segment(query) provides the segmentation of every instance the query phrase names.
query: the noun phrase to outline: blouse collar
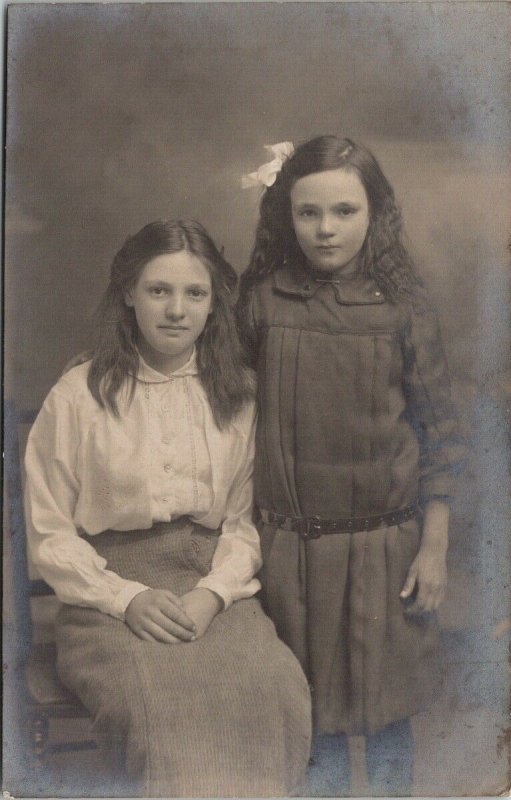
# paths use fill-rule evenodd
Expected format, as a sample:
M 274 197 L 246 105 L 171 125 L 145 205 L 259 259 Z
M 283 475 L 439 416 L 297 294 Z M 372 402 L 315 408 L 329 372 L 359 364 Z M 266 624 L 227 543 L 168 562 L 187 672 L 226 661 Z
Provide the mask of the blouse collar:
M 145 383 L 162 383 L 169 382 L 177 378 L 198 375 L 197 356 L 195 347 L 190 357 L 186 363 L 169 376 L 163 374 L 147 364 L 139 352 L 139 364 L 136 379 Z

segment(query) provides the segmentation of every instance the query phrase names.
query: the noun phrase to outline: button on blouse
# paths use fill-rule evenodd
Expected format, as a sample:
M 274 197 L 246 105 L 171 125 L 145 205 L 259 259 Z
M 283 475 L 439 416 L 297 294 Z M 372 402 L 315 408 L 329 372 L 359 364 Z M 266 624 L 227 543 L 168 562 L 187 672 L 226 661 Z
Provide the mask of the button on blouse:
M 211 475 L 211 466 L 205 433 L 207 421 L 204 406 L 193 391 L 193 382 L 197 380 L 195 360 L 181 368 L 169 378 L 150 368 L 141 358 L 137 379 L 143 382 L 147 416 L 147 430 L 150 447 L 148 468 L 150 477 L 151 513 L 154 521 L 167 521 L 185 514 L 204 515 L 212 504 Z

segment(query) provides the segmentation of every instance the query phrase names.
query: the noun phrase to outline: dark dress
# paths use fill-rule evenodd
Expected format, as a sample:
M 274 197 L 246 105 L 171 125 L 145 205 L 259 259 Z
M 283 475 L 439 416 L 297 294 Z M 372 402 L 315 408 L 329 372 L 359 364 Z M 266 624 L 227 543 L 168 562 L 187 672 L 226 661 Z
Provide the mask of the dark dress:
M 319 283 L 302 270 L 285 267 L 254 288 L 243 316 L 259 379 L 259 418 L 256 444 L 255 497 L 258 508 L 295 517 L 318 517 L 328 520 L 370 517 L 425 504 L 430 497 L 450 498 L 453 488 L 453 476 L 465 458 L 450 397 L 450 384 L 435 314 L 421 288 L 413 301 L 390 304 L 371 279 L 354 278 L 335 283 Z M 305 543 L 297 532 L 279 529 L 276 524 L 261 525 L 264 566 L 263 578 L 267 607 L 281 637 L 294 651 L 312 683 L 316 731 L 320 733 L 372 733 L 425 707 L 431 694 L 436 637 L 434 627 L 406 617 L 399 594 L 420 542 L 419 514 L 400 525 L 386 524 L 375 530 L 327 535 Z

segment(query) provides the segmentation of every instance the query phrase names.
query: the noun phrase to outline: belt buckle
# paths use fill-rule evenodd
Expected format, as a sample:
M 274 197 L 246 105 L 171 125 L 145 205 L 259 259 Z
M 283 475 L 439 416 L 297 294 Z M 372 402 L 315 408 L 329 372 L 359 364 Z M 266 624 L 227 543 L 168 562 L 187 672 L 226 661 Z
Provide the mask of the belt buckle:
M 320 518 L 316 516 L 305 519 L 305 524 L 302 531 L 302 535 L 305 540 L 317 539 L 321 537 L 322 533 L 322 527 Z

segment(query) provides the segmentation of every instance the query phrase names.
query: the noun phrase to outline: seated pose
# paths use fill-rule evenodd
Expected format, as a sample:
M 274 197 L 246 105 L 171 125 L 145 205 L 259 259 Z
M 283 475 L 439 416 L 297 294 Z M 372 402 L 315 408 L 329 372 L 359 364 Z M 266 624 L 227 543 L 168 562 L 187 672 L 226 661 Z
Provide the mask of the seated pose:
M 59 675 L 92 714 L 96 736 L 116 774 L 127 776 L 134 793 L 144 796 L 276 796 L 297 792 L 306 768 L 310 742 L 309 688 L 297 660 L 281 641 L 254 596 L 261 586 L 255 576 L 261 565 L 259 536 L 251 521 L 254 436 L 253 376 L 243 365 L 231 306 L 236 277 L 202 226 L 193 221 L 152 222 L 126 241 L 112 262 L 110 282 L 103 299 L 93 358 L 69 370 L 51 390 L 33 427 L 27 447 L 27 510 L 33 527 L 28 541 L 33 561 L 63 603 L 56 622 Z

